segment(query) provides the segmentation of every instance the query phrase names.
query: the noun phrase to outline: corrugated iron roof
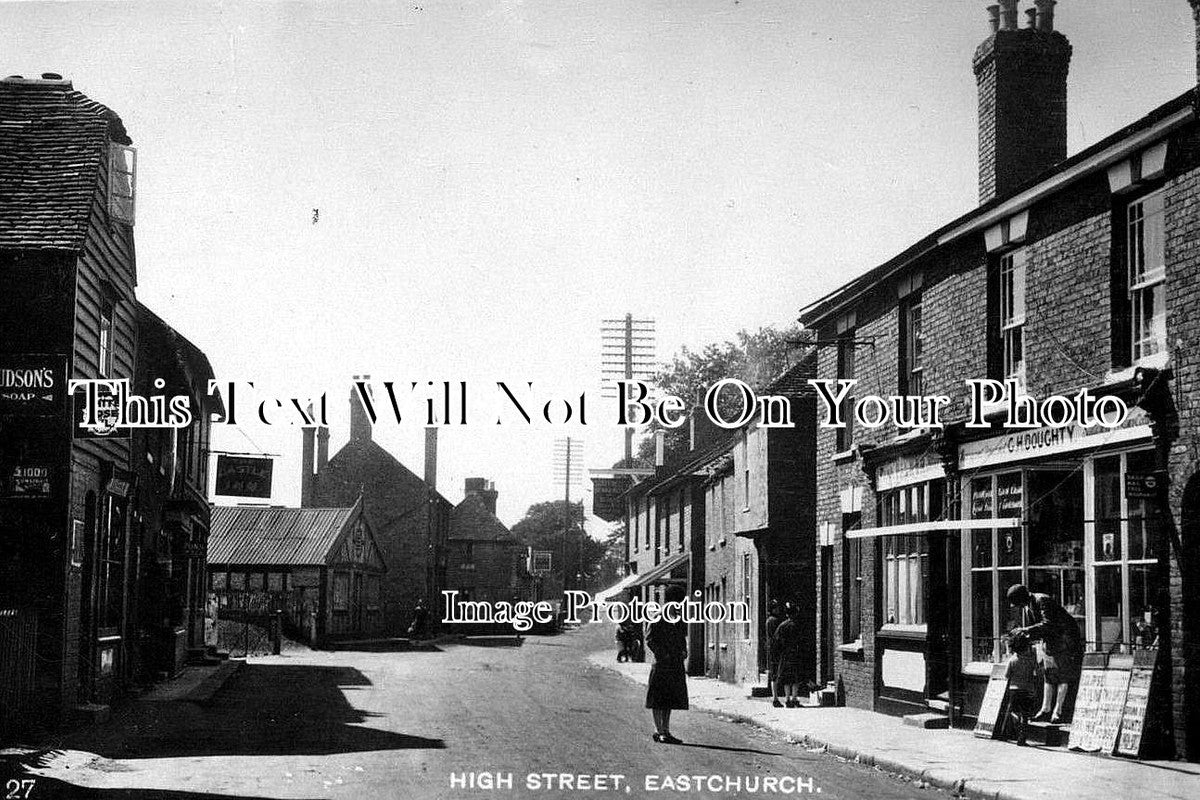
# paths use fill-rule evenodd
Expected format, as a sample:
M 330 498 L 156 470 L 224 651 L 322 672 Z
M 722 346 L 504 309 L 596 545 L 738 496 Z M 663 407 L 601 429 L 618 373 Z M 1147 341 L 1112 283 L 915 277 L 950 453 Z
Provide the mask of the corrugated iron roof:
M 125 144 L 130 142 L 118 117 L 112 111 L 72 88 L 69 81 L 0 79 L 0 247 L 27 249 L 57 248 L 74 249 L 81 247 L 86 233 L 93 200 L 110 140 Z
M 355 514 L 357 508 L 295 508 L 228 506 L 216 506 L 213 511 L 208 546 L 208 560 L 209 564 L 322 565 L 327 562 L 341 534 Z

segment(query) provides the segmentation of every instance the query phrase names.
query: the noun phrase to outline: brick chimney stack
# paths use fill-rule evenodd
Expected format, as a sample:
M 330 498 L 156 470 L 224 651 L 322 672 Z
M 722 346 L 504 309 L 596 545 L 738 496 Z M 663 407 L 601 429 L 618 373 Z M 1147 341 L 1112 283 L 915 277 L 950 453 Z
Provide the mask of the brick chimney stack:
M 437 444 L 438 430 L 436 426 L 429 426 L 425 428 L 424 451 L 424 480 L 430 488 L 436 490 L 437 486 Z
M 302 427 L 301 490 L 300 507 L 311 507 L 313 503 L 314 487 L 313 461 L 314 457 L 314 436 L 316 429 L 312 427 Z
M 1004 0 L 988 8 L 991 33 L 975 52 L 973 63 L 979 94 L 979 203 L 1010 192 L 1066 158 L 1067 128 L 1067 76 L 1072 48 L 1066 37 L 1054 29 L 1054 0 L 1036 0 L 1028 13 L 1028 27 L 1018 28 L 1019 0 Z
M 496 510 L 498 494 L 492 482 L 484 478 L 467 478 L 465 481 L 464 492 L 467 497 L 475 495 L 480 497 L 484 502 L 488 510 L 492 515 L 496 515 Z
M 350 391 L 350 442 L 367 441 L 372 440 L 372 425 L 359 397 L 356 387 L 353 382 Z M 374 403 L 373 393 L 369 384 L 370 376 L 354 376 L 354 382 L 361 381 L 366 383 L 368 395 Z

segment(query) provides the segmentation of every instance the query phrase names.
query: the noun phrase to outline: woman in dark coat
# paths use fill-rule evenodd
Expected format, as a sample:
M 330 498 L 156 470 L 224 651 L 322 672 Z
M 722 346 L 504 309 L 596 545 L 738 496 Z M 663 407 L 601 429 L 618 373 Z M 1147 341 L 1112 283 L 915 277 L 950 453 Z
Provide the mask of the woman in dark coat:
M 669 744 L 683 743 L 670 733 L 670 719 L 672 710 L 688 710 L 688 700 L 685 663 L 687 655 L 686 624 L 680 621 L 672 623 L 660 619 L 650 624 L 645 641 L 655 659 L 650 673 L 645 705 L 652 711 L 656 731 L 652 736 L 654 741 Z M 686 590 L 680 586 L 671 586 L 666 590 L 665 597 L 666 602 L 682 602 L 686 597 Z
M 1077 688 L 1081 674 L 1084 642 L 1076 620 L 1054 599 L 1042 593 L 1031 593 L 1023 584 L 1016 584 L 1008 590 L 1007 597 L 1010 605 L 1019 610 L 1022 627 L 1015 628 L 1013 633 L 1020 633 L 1043 644 L 1042 664 L 1044 680 L 1042 707 L 1032 719 L 1036 721 L 1048 720 L 1053 724 L 1064 722 L 1064 709 L 1073 685 Z
M 790 708 L 799 707 L 798 688 L 801 681 L 801 659 L 803 644 L 799 622 L 800 610 L 797 604 L 791 603 L 787 610 L 787 618 L 776 628 L 773 641 L 778 660 L 776 671 L 777 680 L 783 687 L 786 698 L 785 705 Z
M 767 646 L 767 679 L 772 698 L 772 706 L 777 707 L 782 707 L 779 697 L 779 683 L 777 679 L 779 657 L 774 638 L 775 633 L 782 620 L 779 602 L 773 599 L 769 605 L 768 616 L 765 623 L 765 630 Z

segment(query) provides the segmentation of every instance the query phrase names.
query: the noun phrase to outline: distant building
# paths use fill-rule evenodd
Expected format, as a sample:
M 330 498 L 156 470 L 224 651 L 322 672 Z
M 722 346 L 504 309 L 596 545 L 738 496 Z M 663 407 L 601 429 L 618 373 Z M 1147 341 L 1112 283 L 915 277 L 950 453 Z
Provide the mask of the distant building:
M 491 482 L 483 478 L 468 478 L 465 482 L 465 497 L 450 513 L 449 554 L 446 589 L 459 591 L 459 599 L 489 601 L 532 600 L 532 580 L 526 569 L 526 548 L 495 515 L 497 492 Z
M 387 568 L 381 594 L 384 631 L 398 635 L 406 629 L 418 600 L 424 600 L 430 611 L 436 615 L 447 574 L 447 544 L 452 506 L 436 489 L 436 428 L 426 429 L 425 480 L 419 477 L 372 439 L 372 426 L 353 389 L 349 397 L 351 417 L 349 442 L 330 459 L 328 455 L 328 430 L 310 428 L 303 430 L 302 507 L 353 506 L 361 497 L 367 516 L 373 521 L 375 537 Z
M 361 502 L 349 508 L 293 508 L 238 506 L 219 506 L 214 509 L 208 552 L 208 567 L 211 589 L 218 599 L 218 606 L 240 614 L 252 613 L 265 622 L 275 607 L 284 610 L 284 623 L 303 640 L 320 645 L 332 639 L 380 635 L 385 628 L 381 605 L 381 587 L 386 568 Z

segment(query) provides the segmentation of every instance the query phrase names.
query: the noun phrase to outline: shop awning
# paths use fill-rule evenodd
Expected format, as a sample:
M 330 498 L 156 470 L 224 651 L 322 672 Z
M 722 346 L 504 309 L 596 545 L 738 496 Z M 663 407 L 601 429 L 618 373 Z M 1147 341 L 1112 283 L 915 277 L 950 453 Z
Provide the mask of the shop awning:
M 595 602 L 601 603 L 619 594 L 635 582 L 640 577 L 637 573 L 633 573 L 622 578 L 619 582 L 595 595 Z
M 670 583 L 674 581 L 671 576 L 676 567 L 686 564 L 690 556 L 686 553 L 681 553 L 660 564 L 637 578 L 630 586 L 644 586 L 655 584 Z
M 1021 527 L 1022 519 L 1014 517 L 966 520 L 943 520 L 859 529 L 845 532 L 845 538 L 852 539 L 871 538 L 898 535 L 916 535 L 933 532 L 958 532 L 972 530 L 986 530 L 1016 528 Z

